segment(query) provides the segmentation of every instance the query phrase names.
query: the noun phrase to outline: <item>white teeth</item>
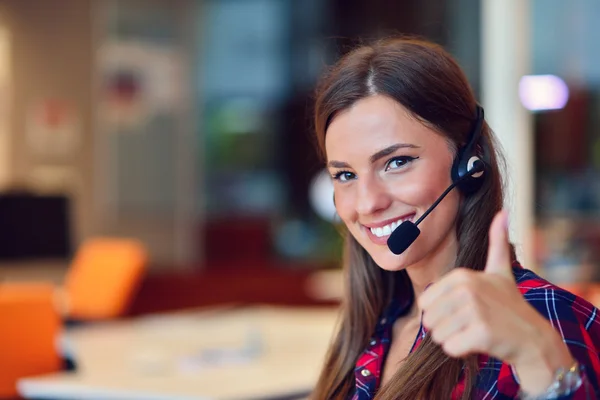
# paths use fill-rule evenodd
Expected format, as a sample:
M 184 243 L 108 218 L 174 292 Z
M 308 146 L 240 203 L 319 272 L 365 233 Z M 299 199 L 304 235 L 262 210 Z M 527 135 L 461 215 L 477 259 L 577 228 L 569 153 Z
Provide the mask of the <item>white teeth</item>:
M 371 232 L 376 236 L 378 237 L 382 237 L 390 235 L 401 223 L 407 220 L 412 220 L 412 216 L 407 218 L 401 219 L 394 222 L 383 227 L 374 228 L 370 228 Z

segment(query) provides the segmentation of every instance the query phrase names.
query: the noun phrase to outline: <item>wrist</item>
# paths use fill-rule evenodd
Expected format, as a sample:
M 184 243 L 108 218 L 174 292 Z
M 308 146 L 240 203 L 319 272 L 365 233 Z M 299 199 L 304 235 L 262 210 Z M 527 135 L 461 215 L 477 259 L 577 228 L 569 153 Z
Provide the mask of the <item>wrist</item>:
M 534 394 L 527 392 L 521 387 L 518 394 L 518 398 L 522 400 L 542 400 L 557 399 L 565 396 L 569 396 L 573 394 L 580 388 L 583 383 L 583 379 L 581 373 L 581 368 L 577 362 L 575 362 L 568 368 L 561 368 L 555 373 L 554 378 L 550 386 L 542 393 Z
M 545 332 L 537 336 L 538 340 L 528 344 L 524 351 L 520 352 L 517 358 L 513 364 L 513 367 L 520 382 L 521 389 L 525 392 L 531 395 L 539 395 L 545 393 L 548 388 L 552 385 L 560 371 L 568 370 L 576 363 L 571 355 L 568 348 L 557 333 L 552 328 L 552 332 Z

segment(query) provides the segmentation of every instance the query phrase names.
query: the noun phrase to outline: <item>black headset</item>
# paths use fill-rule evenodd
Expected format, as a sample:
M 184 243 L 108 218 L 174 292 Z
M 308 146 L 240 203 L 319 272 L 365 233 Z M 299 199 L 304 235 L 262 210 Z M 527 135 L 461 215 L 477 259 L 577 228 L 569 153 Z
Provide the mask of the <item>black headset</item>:
M 483 156 L 480 157 L 477 152 L 479 143 L 483 148 L 483 144 L 479 142 L 482 137 L 482 128 L 484 120 L 484 111 L 482 107 L 477 104 L 476 111 L 476 119 L 470 132 L 467 144 L 459 149 L 456 156 L 451 169 L 451 176 L 452 180 L 461 191 L 466 194 L 470 194 L 478 190 L 481 186 L 484 180 L 482 177 L 487 169 L 487 163 L 483 160 Z M 478 172 L 472 173 L 473 167 L 477 167 Z

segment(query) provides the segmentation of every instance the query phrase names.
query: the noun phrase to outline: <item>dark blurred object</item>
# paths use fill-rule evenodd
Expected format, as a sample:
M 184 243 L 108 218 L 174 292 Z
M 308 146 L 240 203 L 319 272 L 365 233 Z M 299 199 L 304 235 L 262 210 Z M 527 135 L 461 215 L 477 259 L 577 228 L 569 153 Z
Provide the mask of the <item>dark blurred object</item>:
M 266 304 L 284 306 L 323 306 L 340 304 L 337 299 L 316 298 L 311 289 L 315 270 L 333 269 L 334 265 L 323 265 L 319 266 L 302 264 L 294 265 L 273 261 L 266 263 L 249 260 L 236 262 L 223 262 L 205 265 L 204 269 L 191 267 L 188 271 L 172 272 L 164 272 L 166 268 L 158 268 L 156 272 L 146 276 L 137 295 L 128 311 L 128 316 L 170 311 L 188 308 L 236 304 L 241 305 Z
M 70 207 L 69 200 L 66 196 L 54 195 L 37 195 L 21 192 L 0 194 L 0 259 L 53 258 L 68 258 L 71 253 L 71 240 L 69 211 Z
M 580 171 L 586 169 L 591 163 L 593 144 L 591 140 L 594 136 L 594 128 L 589 119 L 591 114 L 591 94 L 588 90 L 571 86 L 569 100 L 564 109 L 537 114 L 535 118 L 535 145 L 536 167 L 542 174 L 555 171 L 565 172 Z
M 205 257 L 207 262 L 211 263 L 225 261 L 236 261 L 242 269 L 246 263 L 251 262 L 266 263 L 272 255 L 272 247 L 271 229 L 269 220 L 265 218 L 239 217 L 228 219 L 223 218 L 208 220 L 202 233 L 205 238 Z
M 400 33 L 421 36 L 442 44 L 447 43 L 449 38 L 448 23 L 450 16 L 449 2 L 441 0 L 418 1 L 412 0 L 391 1 L 383 0 L 331 0 L 332 19 L 329 25 L 329 35 L 337 38 L 337 47 L 340 53 L 345 53 L 363 42 Z M 466 2 L 467 4 L 472 3 L 476 6 L 475 2 Z
M 282 132 L 286 137 L 280 141 L 279 158 L 279 168 L 285 175 L 287 179 L 287 200 L 294 215 L 303 218 L 307 218 L 313 213 L 309 198 L 310 184 L 315 175 L 323 168 L 325 163 L 321 160 L 317 150 L 317 146 L 312 135 L 312 92 L 299 92 L 294 94 L 284 106 L 281 113 L 282 117 Z

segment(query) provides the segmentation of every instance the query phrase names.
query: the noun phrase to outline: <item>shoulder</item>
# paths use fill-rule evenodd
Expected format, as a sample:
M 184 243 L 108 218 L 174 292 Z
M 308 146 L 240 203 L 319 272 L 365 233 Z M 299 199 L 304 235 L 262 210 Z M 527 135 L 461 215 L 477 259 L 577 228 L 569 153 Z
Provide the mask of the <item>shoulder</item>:
M 600 318 L 597 308 L 586 300 L 544 279 L 532 271 L 515 264 L 512 269 L 518 288 L 527 302 L 543 315 L 566 337 L 571 334 L 580 335 L 585 331 L 593 338 L 596 345 L 600 348 Z M 564 333 L 564 329 L 569 330 Z

